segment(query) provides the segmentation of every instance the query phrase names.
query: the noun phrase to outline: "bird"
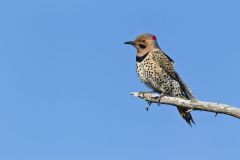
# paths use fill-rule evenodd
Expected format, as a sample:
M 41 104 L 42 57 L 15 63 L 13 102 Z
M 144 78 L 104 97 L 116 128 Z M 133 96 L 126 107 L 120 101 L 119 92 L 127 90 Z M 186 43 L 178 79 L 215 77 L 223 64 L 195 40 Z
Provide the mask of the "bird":
M 159 99 L 159 103 L 162 96 L 167 96 L 180 98 L 188 100 L 195 100 L 195 98 L 190 90 L 184 82 L 176 71 L 174 65 L 175 64 L 172 58 L 169 57 L 159 46 L 157 42 L 157 38 L 154 34 L 148 33 L 143 33 L 138 36 L 134 41 L 128 41 L 123 43 L 126 44 L 131 45 L 135 47 L 137 51 L 136 58 L 136 71 L 139 78 L 144 84 L 155 92 L 160 94 Z M 177 106 L 178 111 L 184 120 L 191 126 L 195 123 L 189 110 L 180 106 Z

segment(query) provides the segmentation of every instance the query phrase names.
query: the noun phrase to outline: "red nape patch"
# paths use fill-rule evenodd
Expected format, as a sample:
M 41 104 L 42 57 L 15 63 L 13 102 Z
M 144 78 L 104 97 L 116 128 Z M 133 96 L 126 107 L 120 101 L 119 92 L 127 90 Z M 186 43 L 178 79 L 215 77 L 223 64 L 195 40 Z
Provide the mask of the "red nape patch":
M 152 40 L 156 40 L 156 36 L 154 34 L 152 37 Z

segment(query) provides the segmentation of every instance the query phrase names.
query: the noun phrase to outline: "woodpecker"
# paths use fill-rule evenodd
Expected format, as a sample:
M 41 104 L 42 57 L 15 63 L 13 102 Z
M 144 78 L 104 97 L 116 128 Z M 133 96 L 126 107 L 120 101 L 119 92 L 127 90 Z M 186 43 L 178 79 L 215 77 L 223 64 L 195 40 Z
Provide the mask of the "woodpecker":
M 160 97 L 164 95 L 174 97 L 190 100 L 194 100 L 195 99 L 191 92 L 187 86 L 183 81 L 179 75 L 175 70 L 174 66 L 174 62 L 158 45 L 156 36 L 152 34 L 148 33 L 143 33 L 137 37 L 134 41 L 130 41 L 123 43 L 131 45 L 135 47 L 137 51 L 136 60 L 136 69 L 139 79 L 155 92 L 159 93 Z M 188 109 L 184 108 L 178 105 L 177 108 L 180 113 L 182 117 L 190 126 L 195 123 Z

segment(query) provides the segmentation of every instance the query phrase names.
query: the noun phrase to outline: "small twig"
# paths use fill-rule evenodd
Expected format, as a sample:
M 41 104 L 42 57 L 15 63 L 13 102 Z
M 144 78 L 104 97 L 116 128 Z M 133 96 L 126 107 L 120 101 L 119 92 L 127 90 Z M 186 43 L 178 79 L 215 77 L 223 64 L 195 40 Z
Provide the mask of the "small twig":
M 215 112 L 217 116 L 218 113 L 229 115 L 238 118 L 240 118 L 240 108 L 235 107 L 230 105 L 217 103 L 210 102 L 206 102 L 197 100 L 196 101 L 186 100 L 179 98 L 164 96 L 160 98 L 160 103 L 165 104 L 173 105 L 176 106 L 180 106 L 189 110 L 189 112 L 193 110 L 197 110 L 211 112 Z M 132 92 L 131 94 L 136 97 L 138 97 L 152 103 L 158 103 L 159 101 L 159 94 L 153 93 L 145 93 L 143 97 L 139 92 Z

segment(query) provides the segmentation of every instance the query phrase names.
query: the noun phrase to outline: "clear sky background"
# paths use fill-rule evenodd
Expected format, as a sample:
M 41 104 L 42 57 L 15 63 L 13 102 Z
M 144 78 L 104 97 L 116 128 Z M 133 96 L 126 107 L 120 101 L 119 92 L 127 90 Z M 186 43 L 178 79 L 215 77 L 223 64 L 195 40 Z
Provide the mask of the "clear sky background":
M 198 99 L 240 106 L 239 87 L 240 77 L 239 73 L 240 63 L 240 18 L 239 1 L 203 0 L 138 0 L 132 1 L 124 0 L 118 1 L 108 0 L 43 0 L 39 1 L 29 0 L 9 0 L 0 2 L 0 106 L 0 160 L 136 160 L 171 160 L 175 159 L 182 160 L 192 159 L 197 160 L 209 159 L 228 160 L 238 159 L 240 150 L 240 120 L 228 116 L 220 115 L 215 118 L 213 113 L 201 112 L 192 112 L 196 124 L 193 128 L 189 127 L 179 115 L 175 107 L 153 105 L 149 112 L 144 111 L 147 103 L 130 95 L 130 91 L 145 91 L 149 90 L 139 81 L 135 71 L 135 49 L 122 43 L 134 39 L 139 34 L 145 32 L 153 33 L 157 36 L 160 47 L 176 61 L 176 69 Z

